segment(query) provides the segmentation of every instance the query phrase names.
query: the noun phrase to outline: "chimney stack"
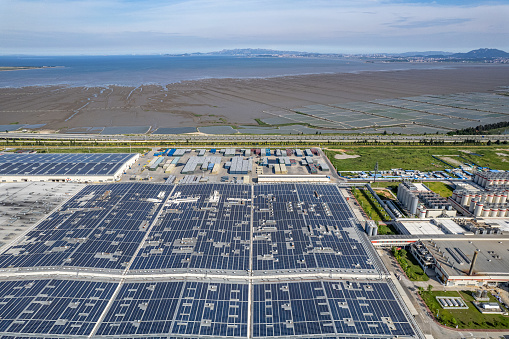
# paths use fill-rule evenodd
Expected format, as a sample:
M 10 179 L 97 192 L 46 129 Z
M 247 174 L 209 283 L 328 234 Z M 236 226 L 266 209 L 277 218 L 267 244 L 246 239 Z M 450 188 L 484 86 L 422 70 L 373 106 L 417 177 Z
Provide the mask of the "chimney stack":
M 475 251 L 473 257 L 469 271 L 468 276 L 472 275 L 475 263 L 478 255 L 478 251 Z

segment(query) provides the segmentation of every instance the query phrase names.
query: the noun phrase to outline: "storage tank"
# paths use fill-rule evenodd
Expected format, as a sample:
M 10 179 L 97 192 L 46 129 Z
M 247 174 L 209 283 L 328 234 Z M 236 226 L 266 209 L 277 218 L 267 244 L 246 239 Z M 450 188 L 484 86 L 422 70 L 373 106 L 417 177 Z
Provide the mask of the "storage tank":
M 425 218 L 426 214 L 426 209 L 423 207 L 421 207 L 418 211 L 418 217 L 421 219 Z
M 482 290 L 481 297 L 482 298 L 488 298 L 488 291 L 486 290 Z
M 493 198 L 493 202 L 494 204 L 498 204 L 500 201 L 500 199 L 501 195 L 496 193 L 495 193 Z
M 487 179 L 483 177 L 480 185 L 483 187 L 486 187 L 487 183 Z
M 464 193 L 460 193 L 458 194 L 457 194 L 456 198 L 456 202 L 460 204 L 463 198 Z
M 493 201 L 493 194 L 491 193 L 489 193 L 486 198 L 487 203 L 492 203 Z
M 455 192 L 454 190 L 451 197 L 453 199 L 451 200 L 456 200 L 457 194 L 456 190 Z
M 417 213 L 418 199 L 417 197 L 413 196 L 411 199 L 410 213 L 415 215 Z
M 507 208 L 503 207 L 502 206 L 499 210 L 499 211 L 497 216 L 500 217 L 505 217 L 507 213 Z
M 490 216 L 491 217 L 496 217 L 498 214 L 498 210 L 499 212 L 498 208 L 495 207 L 491 208 L 489 217 Z
M 500 199 L 499 203 L 503 204 L 507 202 L 507 195 L 506 193 L 502 193 Z
M 478 200 L 474 199 L 472 199 L 470 203 L 469 210 L 469 212 L 473 212 L 475 208 L 475 206 Z
M 467 206 L 467 202 L 469 199 L 469 197 L 467 193 L 464 193 L 461 198 L 461 205 L 463 206 Z
M 482 209 L 482 211 L 481 216 L 484 217 L 489 217 L 490 212 L 490 208 L 489 208 L 485 206 Z
M 474 212 L 474 216 L 477 217 L 481 216 L 483 207 L 483 204 L 479 202 L 476 205 Z

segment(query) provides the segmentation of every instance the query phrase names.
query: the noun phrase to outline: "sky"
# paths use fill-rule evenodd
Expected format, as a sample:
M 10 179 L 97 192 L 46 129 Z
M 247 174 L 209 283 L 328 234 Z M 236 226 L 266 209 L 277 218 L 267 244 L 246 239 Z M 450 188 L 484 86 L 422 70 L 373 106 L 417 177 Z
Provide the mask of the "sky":
M 391 53 L 415 51 L 437 51 L 464 52 L 479 48 L 496 48 L 509 51 L 509 0 L 482 1 L 476 0 L 266 0 L 0 0 L 0 55 L 21 54 L 46 55 L 90 55 L 206 52 L 236 48 L 262 48 L 327 53 Z

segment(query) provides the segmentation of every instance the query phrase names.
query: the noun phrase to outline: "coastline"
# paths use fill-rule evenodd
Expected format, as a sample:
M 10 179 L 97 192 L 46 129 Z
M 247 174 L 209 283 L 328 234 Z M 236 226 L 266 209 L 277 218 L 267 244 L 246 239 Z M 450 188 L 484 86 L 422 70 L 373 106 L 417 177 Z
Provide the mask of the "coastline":
M 241 79 L 235 78 L 219 78 L 184 81 L 163 86 L 157 85 L 92 87 L 50 86 L 30 86 L 19 88 L 0 88 L 0 123 L 5 125 L 17 122 L 25 124 L 45 124 L 44 130 L 55 130 L 79 127 L 110 126 L 152 126 L 152 130 L 158 127 L 192 127 L 228 125 L 257 125 L 255 119 L 269 118 L 296 108 L 309 105 L 357 102 L 367 102 L 378 99 L 409 97 L 423 95 L 437 95 L 468 92 L 491 92 L 502 86 L 509 86 L 509 65 L 481 65 L 475 66 L 433 69 L 420 69 L 301 75 L 278 77 Z

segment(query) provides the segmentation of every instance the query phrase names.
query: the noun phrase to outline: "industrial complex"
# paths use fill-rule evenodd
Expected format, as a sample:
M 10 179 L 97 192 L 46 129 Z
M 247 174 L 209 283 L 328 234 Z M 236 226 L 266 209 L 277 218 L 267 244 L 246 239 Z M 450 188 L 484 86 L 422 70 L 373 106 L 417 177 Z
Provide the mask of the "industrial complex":
M 382 198 L 368 182 L 350 182 L 339 175 L 321 149 L 226 148 L 222 149 L 158 148 L 144 154 L 78 154 L 0 153 L 0 188 L 5 194 L 0 200 L 0 338 L 286 338 L 429 338 L 433 331 L 425 333 L 420 320 L 419 303 L 384 256 L 387 248 L 406 248 L 426 274 L 442 289 L 461 287 L 480 290 L 476 306 L 480 313 L 505 314 L 505 304 L 487 300 L 481 289 L 507 286 L 509 279 L 509 223 L 507 195 L 509 191 L 509 173 L 479 168 L 470 179 L 455 180 L 450 198 L 434 192 L 424 181 L 406 180 Z M 353 193 L 352 186 L 364 192 L 389 220 L 385 222 L 396 234 L 380 234 L 380 223 L 369 219 Z M 475 307 L 460 297 L 439 297 L 438 301 L 443 309 Z

